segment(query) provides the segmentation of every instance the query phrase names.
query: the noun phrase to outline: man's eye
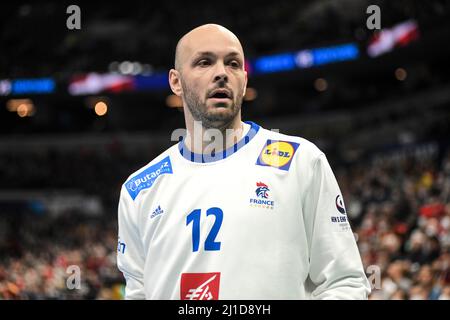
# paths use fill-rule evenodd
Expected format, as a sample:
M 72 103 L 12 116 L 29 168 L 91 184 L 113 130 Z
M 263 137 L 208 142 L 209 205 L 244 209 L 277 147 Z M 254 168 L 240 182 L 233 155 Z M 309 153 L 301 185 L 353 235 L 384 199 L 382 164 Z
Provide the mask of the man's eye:
M 205 59 L 201 59 L 203 60 L 199 60 L 197 63 L 197 65 L 202 66 L 209 66 L 211 64 L 209 60 Z
M 240 67 L 240 63 L 238 61 L 234 60 L 233 60 L 231 61 L 230 61 L 229 65 L 234 68 L 238 68 Z

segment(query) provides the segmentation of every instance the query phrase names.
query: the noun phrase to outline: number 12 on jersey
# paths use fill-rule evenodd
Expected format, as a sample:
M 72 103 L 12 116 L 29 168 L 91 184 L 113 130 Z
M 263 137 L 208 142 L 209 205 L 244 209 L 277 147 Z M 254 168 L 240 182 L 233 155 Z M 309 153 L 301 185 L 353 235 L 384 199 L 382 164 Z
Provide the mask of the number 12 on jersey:
M 221 242 L 216 242 L 215 240 L 220 229 L 222 224 L 223 218 L 223 211 L 217 207 L 213 207 L 206 210 L 206 216 L 214 215 L 215 219 L 214 223 L 205 241 L 204 247 L 205 251 L 216 251 L 220 250 Z M 186 226 L 192 223 L 192 236 L 193 252 L 199 251 L 200 235 L 200 227 L 201 213 L 201 209 L 195 209 L 187 216 L 186 221 Z

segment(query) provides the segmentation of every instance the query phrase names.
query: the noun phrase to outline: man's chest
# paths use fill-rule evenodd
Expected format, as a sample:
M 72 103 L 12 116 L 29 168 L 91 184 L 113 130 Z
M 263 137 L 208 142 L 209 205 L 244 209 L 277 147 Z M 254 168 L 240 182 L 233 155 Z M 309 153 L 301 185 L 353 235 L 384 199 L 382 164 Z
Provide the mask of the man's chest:
M 298 230 L 301 216 L 297 182 L 292 175 L 275 168 L 252 166 L 246 168 L 224 167 L 221 171 L 211 166 L 205 169 L 182 172 L 167 177 L 161 184 L 155 184 L 151 196 L 143 197 L 139 204 L 141 234 L 146 245 L 164 244 L 172 247 L 183 246 L 195 252 L 199 250 L 214 251 L 225 249 L 230 245 L 234 247 L 255 241 L 263 244 L 273 237 L 293 237 Z

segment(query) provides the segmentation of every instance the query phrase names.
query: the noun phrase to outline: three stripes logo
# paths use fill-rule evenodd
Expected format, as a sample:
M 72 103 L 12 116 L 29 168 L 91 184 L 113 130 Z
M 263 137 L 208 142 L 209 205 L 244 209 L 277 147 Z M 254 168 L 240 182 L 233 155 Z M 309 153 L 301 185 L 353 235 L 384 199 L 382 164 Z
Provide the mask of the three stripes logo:
M 154 217 L 163 213 L 164 213 L 164 210 L 162 210 L 160 205 L 158 205 L 158 206 L 153 212 L 150 217 L 150 218 L 154 218 Z

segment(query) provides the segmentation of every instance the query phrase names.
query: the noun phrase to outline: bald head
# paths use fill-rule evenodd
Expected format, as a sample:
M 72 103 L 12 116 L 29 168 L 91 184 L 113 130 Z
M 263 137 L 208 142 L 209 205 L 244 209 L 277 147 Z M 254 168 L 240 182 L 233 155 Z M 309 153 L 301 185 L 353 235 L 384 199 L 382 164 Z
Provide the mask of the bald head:
M 182 99 L 186 125 L 189 131 L 193 130 L 194 121 L 201 121 L 203 128 L 240 128 L 241 115 L 240 111 L 247 84 L 247 73 L 245 69 L 245 61 L 242 47 L 237 37 L 227 29 L 219 25 L 213 24 L 206 24 L 192 30 L 181 38 L 177 44 L 175 62 L 175 69 L 169 70 L 169 82 L 172 92 Z
M 222 26 L 217 24 L 205 24 L 192 30 L 183 36 L 177 43 L 175 55 L 175 70 L 181 71 L 183 65 L 195 52 L 204 48 L 206 49 L 209 43 L 220 41 L 225 47 L 234 47 L 244 58 L 243 50 L 240 42 L 236 35 L 229 30 Z

